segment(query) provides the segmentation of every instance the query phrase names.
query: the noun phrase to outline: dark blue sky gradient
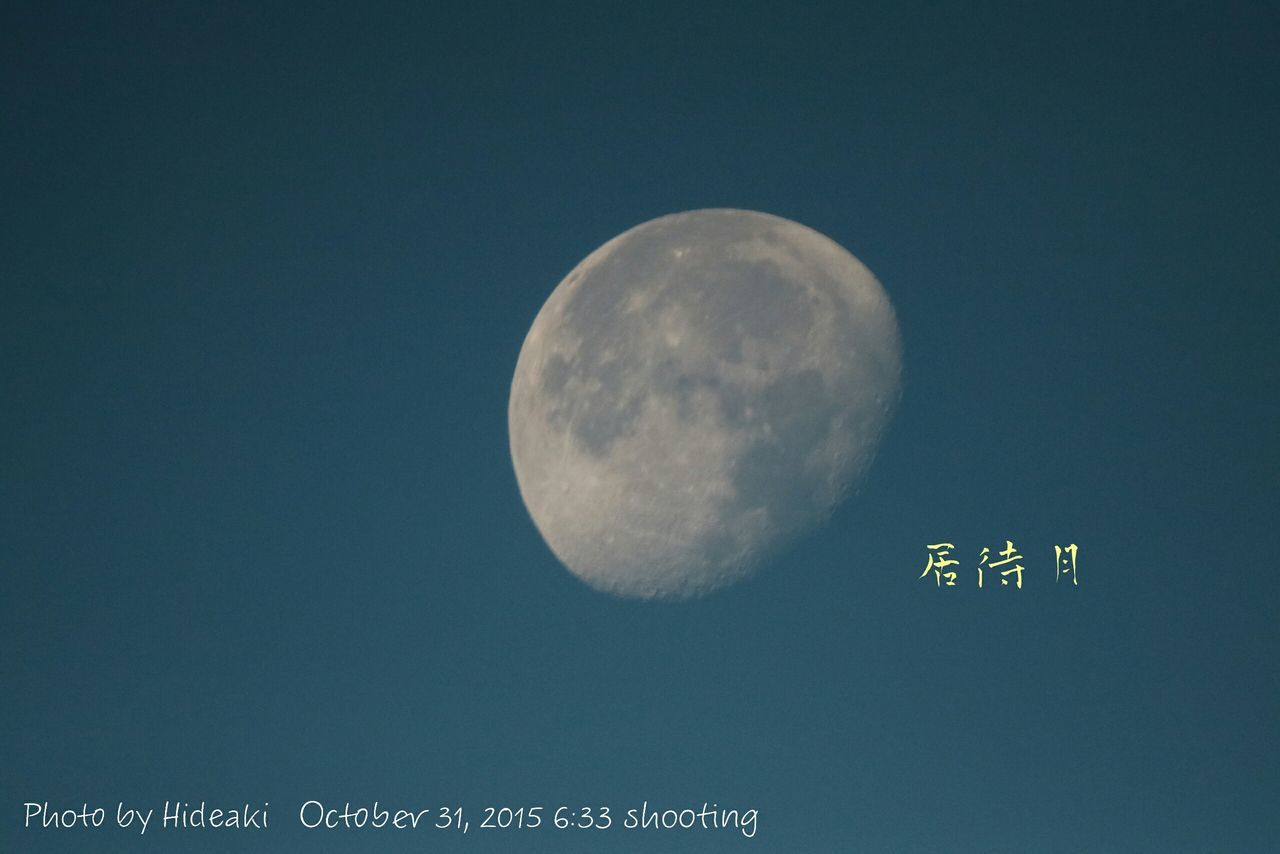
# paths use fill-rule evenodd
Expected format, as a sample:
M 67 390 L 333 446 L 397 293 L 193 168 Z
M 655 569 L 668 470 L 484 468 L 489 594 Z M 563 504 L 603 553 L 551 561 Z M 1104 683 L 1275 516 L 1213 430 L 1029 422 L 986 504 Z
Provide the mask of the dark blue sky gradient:
M 458 851 L 462 852 L 1265 851 L 1280 837 L 1277 642 L 1276 276 L 1280 227 L 1280 19 L 1272 4 L 888 4 L 872 9 L 716 4 L 311 5 L 18 3 L 0 21 L 0 572 L 0 849 L 18 851 Z M 724 206 L 758 209 L 804 222 L 852 250 L 879 276 L 896 307 L 904 341 L 904 398 L 867 481 L 831 523 L 746 584 L 689 605 L 636 604 L 593 593 L 556 564 L 522 507 L 506 448 L 506 395 L 523 336 L 553 286 L 589 251 L 629 226 L 672 211 Z M 561 804 L 758 807 L 759 834 L 549 831 L 455 837 L 301 831 L 295 810 L 307 798 L 404 806 Z M 22 802 L 160 805 L 165 799 L 272 802 L 269 833 L 22 831 Z M 968 565 L 1009 538 L 1027 558 L 1024 590 L 938 588 L 920 579 L 928 543 L 950 540 Z M 1053 545 L 1080 544 L 1080 587 L 1053 585 Z

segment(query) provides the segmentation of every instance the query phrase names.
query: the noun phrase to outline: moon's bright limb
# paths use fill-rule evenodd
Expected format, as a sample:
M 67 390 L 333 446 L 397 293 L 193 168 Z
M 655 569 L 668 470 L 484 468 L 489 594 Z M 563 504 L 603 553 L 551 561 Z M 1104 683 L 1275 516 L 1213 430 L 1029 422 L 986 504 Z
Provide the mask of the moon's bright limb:
M 824 520 L 868 465 L 899 394 L 900 342 L 892 307 L 880 284 L 861 262 L 828 238 L 796 222 L 757 212 L 715 208 L 670 215 L 637 226 L 604 244 L 579 264 L 550 295 L 527 335 L 517 363 L 509 403 L 509 434 L 514 467 L 525 504 L 550 548 L 572 572 L 597 589 L 627 597 L 682 599 L 701 595 L 745 577 L 773 550 Z

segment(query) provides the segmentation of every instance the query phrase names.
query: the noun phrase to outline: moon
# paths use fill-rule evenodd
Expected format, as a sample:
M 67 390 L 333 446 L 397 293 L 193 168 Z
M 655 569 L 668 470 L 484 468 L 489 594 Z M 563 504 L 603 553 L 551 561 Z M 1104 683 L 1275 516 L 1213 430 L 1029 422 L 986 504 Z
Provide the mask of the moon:
M 509 398 L 508 419 L 511 455 L 522 499 L 547 545 L 569 570 L 593 588 L 623 597 L 678 600 L 702 596 L 743 579 L 790 542 L 823 523 L 868 467 L 900 393 L 900 338 L 891 303 L 879 282 L 858 259 L 830 239 L 799 223 L 768 214 L 737 209 L 707 209 L 667 215 L 636 226 L 595 249 L 556 287 L 535 318 L 519 354 Z

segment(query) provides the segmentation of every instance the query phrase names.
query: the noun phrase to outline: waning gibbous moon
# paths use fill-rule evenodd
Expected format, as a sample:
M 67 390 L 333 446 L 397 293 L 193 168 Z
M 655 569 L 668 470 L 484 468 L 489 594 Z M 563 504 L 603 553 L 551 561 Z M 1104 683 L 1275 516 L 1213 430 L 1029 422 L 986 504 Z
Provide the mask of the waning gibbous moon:
M 668 215 L 636 226 L 596 249 L 559 284 L 537 315 L 520 351 L 510 395 L 508 414 L 511 454 L 523 501 L 548 546 L 569 570 L 597 590 L 628 597 L 688 600 L 726 586 L 752 573 L 769 555 L 825 520 L 867 468 L 900 393 L 900 341 L 893 309 L 880 283 L 859 260 L 827 237 L 793 221 L 747 210 L 711 209 Z

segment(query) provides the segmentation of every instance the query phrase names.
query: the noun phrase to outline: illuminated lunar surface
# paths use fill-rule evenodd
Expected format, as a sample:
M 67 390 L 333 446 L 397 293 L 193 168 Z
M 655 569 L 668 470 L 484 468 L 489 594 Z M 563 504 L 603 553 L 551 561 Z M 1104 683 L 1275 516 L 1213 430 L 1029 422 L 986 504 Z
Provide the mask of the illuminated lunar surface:
M 742 579 L 785 544 L 824 521 L 868 466 L 899 394 L 900 342 L 892 307 L 880 284 L 862 263 L 830 239 L 796 222 L 757 212 L 715 208 L 670 215 L 639 225 L 602 245 L 568 274 L 541 308 L 523 344 L 513 380 L 508 410 L 511 453 L 522 497 L 539 531 L 560 561 L 591 587 L 621 596 L 669 599 L 697 597 Z

